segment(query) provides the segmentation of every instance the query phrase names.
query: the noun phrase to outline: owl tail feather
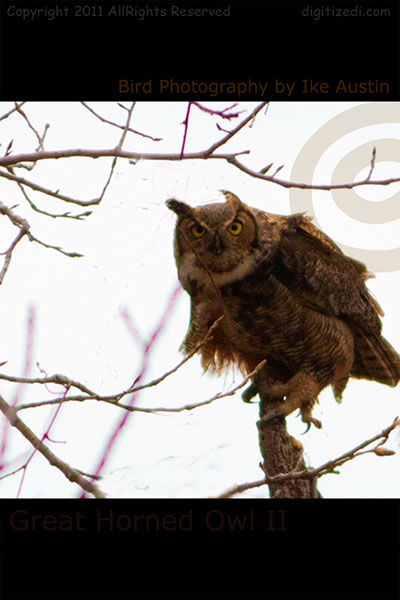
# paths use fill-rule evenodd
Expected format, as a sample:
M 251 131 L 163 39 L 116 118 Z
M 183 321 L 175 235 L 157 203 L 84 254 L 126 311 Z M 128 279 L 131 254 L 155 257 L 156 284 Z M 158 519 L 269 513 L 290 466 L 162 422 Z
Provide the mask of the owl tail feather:
M 351 376 L 376 381 L 380 383 L 394 387 L 400 382 L 400 357 L 391 345 L 379 334 L 371 335 L 358 330 L 355 334 L 355 358 L 351 374 Z

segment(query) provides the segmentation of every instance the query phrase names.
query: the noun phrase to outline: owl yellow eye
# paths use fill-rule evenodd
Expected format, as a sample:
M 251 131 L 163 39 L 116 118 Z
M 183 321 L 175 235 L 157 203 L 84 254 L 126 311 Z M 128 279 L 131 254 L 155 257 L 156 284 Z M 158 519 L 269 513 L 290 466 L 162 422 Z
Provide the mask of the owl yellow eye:
M 194 237 L 199 238 L 203 236 L 205 232 L 205 228 L 199 225 L 194 225 L 191 229 L 192 234 Z
M 243 228 L 243 226 L 241 222 L 237 220 L 234 220 L 228 227 L 228 232 L 232 234 L 233 235 L 239 235 L 241 232 Z

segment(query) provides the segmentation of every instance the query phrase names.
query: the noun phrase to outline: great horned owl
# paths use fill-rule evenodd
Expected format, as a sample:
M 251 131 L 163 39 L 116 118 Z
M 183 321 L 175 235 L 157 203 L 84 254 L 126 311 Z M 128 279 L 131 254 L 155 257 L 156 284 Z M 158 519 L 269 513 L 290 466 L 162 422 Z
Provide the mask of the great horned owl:
M 304 215 L 280 216 L 249 207 L 230 192 L 224 192 L 226 202 L 209 204 L 195 208 L 175 199 L 167 200 L 167 206 L 179 216 L 175 231 L 174 250 L 180 282 L 191 298 L 190 327 L 181 348 L 186 354 L 191 353 L 205 337 L 211 325 L 222 315 L 211 338 L 199 348 L 203 368 L 220 373 L 233 363 L 244 373 L 251 373 L 264 358 L 268 377 L 276 382 L 271 388 L 271 396 L 284 399 L 277 414 L 286 415 L 300 407 L 303 422 L 321 425 L 312 416 L 312 408 L 321 390 L 331 384 L 336 399 L 340 399 L 349 377 L 369 379 L 391 386 L 396 386 L 400 378 L 400 357 L 381 335 L 380 306 L 371 296 L 364 283 L 370 276 L 363 264 L 344 255 L 331 239 L 320 231 Z

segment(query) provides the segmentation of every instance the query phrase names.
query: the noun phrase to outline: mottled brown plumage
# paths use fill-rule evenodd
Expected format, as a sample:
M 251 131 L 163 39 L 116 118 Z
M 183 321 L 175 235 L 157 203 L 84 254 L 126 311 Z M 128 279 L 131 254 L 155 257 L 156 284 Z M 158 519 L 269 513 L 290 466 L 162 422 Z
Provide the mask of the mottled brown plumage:
M 336 398 L 340 399 L 349 377 L 364 378 L 395 387 L 400 379 L 400 357 L 381 335 L 381 321 L 382 311 L 364 284 L 370 275 L 363 264 L 344 255 L 332 240 L 313 225 L 310 219 L 301 214 L 286 216 L 273 215 L 247 206 L 230 192 L 224 192 L 226 201 L 193 208 L 182 202 L 172 199 L 166 205 L 178 215 L 174 246 L 176 263 L 181 284 L 191 297 L 191 313 L 190 326 L 182 347 L 185 353 L 191 353 L 205 336 L 209 328 L 219 317 L 223 316 L 212 337 L 200 349 L 203 368 L 220 373 L 233 363 L 246 373 L 250 373 L 263 359 L 267 361 L 267 375 L 276 381 L 271 395 L 286 399 L 280 410 L 280 414 L 287 414 L 300 407 L 304 422 L 319 424 L 311 415 L 312 407 L 322 389 L 331 384 Z

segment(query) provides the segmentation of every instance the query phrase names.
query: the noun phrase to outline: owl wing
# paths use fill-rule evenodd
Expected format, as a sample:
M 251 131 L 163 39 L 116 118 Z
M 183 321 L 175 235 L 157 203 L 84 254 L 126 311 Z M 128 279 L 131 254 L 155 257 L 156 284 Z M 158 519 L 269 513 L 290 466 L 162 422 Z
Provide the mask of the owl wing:
M 351 328 L 354 338 L 354 361 L 351 373 L 353 377 L 374 380 L 394 387 L 400 380 L 400 357 L 391 345 L 381 335 L 381 322 L 379 317 L 383 315 L 382 309 L 365 286 L 366 279 L 371 276 L 363 264 L 343 254 L 330 238 L 321 232 L 307 219 L 300 214 L 288 218 L 288 226 L 281 229 L 281 235 L 276 247 L 272 274 L 287 287 L 300 303 L 328 316 L 333 316 L 346 322 Z
M 294 215 L 287 218 L 288 227 L 282 227 L 280 238 L 274 256 L 273 275 L 288 288 L 300 303 L 323 314 L 350 321 L 367 333 L 380 334 L 381 322 L 379 316 L 384 313 L 366 288 L 365 282 L 370 276 L 364 264 L 346 256 L 332 240 L 313 225 L 310 219 L 301 215 Z

